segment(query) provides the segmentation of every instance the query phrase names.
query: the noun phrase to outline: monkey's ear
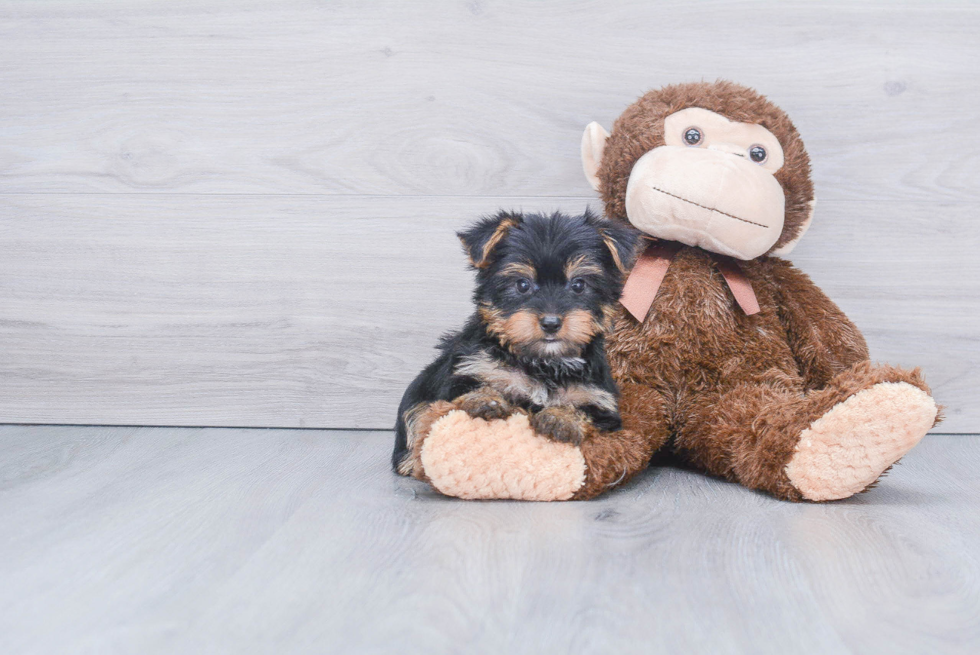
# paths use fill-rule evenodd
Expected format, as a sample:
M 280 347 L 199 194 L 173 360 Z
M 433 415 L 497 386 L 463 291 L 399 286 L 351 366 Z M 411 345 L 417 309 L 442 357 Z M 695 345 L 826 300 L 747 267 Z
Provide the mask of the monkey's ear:
M 494 250 L 512 227 L 519 224 L 523 220 L 521 216 L 505 212 L 501 212 L 494 216 L 482 219 L 467 229 L 457 232 L 457 236 L 461 241 L 473 267 L 477 269 L 486 268 L 491 263 Z
M 598 176 L 598 170 L 601 162 L 605 144 L 610 134 L 597 122 L 593 121 L 586 128 L 582 138 L 581 147 L 581 156 L 584 173 L 594 190 L 598 191 L 600 184 Z
M 642 233 L 629 225 L 616 221 L 612 221 L 597 217 L 587 210 L 585 215 L 587 220 L 591 222 L 596 226 L 605 246 L 609 251 L 615 266 L 624 274 L 635 264 L 636 252 Z
M 816 199 L 809 201 L 809 211 L 807 217 L 799 229 L 795 237 L 788 242 L 772 250 L 770 254 L 778 256 L 785 256 L 790 254 L 809 228 L 811 224 L 816 203 Z

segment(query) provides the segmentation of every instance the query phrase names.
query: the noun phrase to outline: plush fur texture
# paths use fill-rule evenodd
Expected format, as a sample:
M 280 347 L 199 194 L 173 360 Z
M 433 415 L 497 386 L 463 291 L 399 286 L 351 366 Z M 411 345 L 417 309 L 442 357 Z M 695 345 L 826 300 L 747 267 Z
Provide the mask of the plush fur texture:
M 609 138 L 606 142 L 599 170 L 600 192 L 606 207 L 606 216 L 623 218 L 627 216 L 625 204 L 626 189 L 632 169 L 637 160 L 653 148 L 664 145 L 664 118 L 679 110 L 696 107 L 713 111 L 733 121 L 760 124 L 774 134 L 779 140 L 784 152 L 784 165 L 775 175 L 786 196 L 786 213 L 782 236 L 770 250 L 776 250 L 795 238 L 808 219 L 814 192 L 810 176 L 810 161 L 798 131 L 785 113 L 762 95 L 743 86 L 723 81 L 670 85 L 647 93 L 625 110 L 615 122 Z
M 452 410 L 438 420 L 438 429 L 418 447 L 419 471 L 425 471 L 436 489 L 447 495 L 466 499 L 569 500 L 585 482 L 585 461 L 580 450 L 572 445 L 536 436 L 530 427 L 527 414 L 522 412 L 512 414 L 505 420 L 486 421 L 482 419 L 471 419 L 464 411 Z M 486 447 L 491 443 L 496 446 L 492 450 Z M 499 452 L 505 452 L 507 456 L 499 457 Z
M 882 382 L 849 397 L 824 414 L 804 431 L 785 470 L 791 484 L 808 500 L 831 500 L 845 498 L 863 490 L 920 440 L 933 423 L 937 410 L 934 400 L 920 388 L 904 382 Z M 856 459 L 847 455 L 857 447 L 865 448 L 867 457 Z
M 608 357 L 621 390 L 621 409 L 627 433 L 632 426 L 668 448 L 683 461 L 699 469 L 790 500 L 801 500 L 804 496 L 793 487 L 784 471 L 804 429 L 849 396 L 882 382 L 905 382 L 928 391 L 918 372 L 870 365 L 864 340 L 850 321 L 802 274 L 785 261 L 771 257 L 742 264 L 755 290 L 763 311 L 750 317 L 741 312 L 707 252 L 687 247 L 678 254 L 666 276 L 649 317 L 642 325 L 624 312 L 617 318 L 608 346 Z M 809 312 L 816 312 L 824 321 L 813 321 Z M 651 394 L 661 398 L 659 403 L 650 402 Z
M 581 449 L 586 465 L 585 481 L 572 497 L 588 499 L 628 479 L 646 466 L 655 452 L 666 453 L 691 467 L 788 500 L 831 500 L 863 491 L 938 422 L 938 410 L 919 371 L 871 364 L 862 334 L 807 276 L 779 257 L 765 255 L 739 263 L 757 296 L 761 312 L 748 316 L 738 307 L 710 252 L 687 246 L 678 249 L 646 318 L 641 323 L 619 307 L 607 343 L 607 358 L 619 389 L 623 429 L 612 432 L 585 427 Z M 663 144 L 663 118 L 688 106 L 708 109 L 735 121 L 760 123 L 780 140 L 786 164 L 775 174 L 786 196 L 786 219 L 774 250 L 794 239 L 809 220 L 813 197 L 808 158 L 796 129 L 783 112 L 752 90 L 727 82 L 674 85 L 648 93 L 622 113 L 606 142 L 597 176 L 608 216 L 626 223 L 625 192 L 632 165 L 646 152 Z M 483 458 L 504 457 L 490 445 Z

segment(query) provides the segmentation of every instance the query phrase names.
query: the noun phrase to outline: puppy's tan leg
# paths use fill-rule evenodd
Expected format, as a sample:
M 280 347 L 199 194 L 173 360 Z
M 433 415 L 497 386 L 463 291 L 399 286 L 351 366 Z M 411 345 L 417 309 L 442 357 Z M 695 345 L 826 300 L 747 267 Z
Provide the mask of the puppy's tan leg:
M 456 408 L 454 404 L 446 401 L 437 401 L 430 403 L 420 403 L 407 412 L 405 418 L 409 455 L 399 464 L 398 473 L 402 475 L 411 476 L 427 481 L 420 460 L 420 456 L 422 444 L 435 422 Z

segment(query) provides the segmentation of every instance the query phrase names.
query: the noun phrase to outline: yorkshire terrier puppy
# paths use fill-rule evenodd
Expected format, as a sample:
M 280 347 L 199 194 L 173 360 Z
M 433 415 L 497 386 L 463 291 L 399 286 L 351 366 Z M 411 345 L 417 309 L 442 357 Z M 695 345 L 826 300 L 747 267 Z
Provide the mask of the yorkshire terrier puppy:
M 460 331 L 443 336 L 438 358 L 424 369 L 407 388 L 398 410 L 393 466 L 398 473 L 411 475 L 413 462 L 410 452 L 416 439 L 419 419 L 432 402 L 447 401 L 470 415 L 487 420 L 504 418 L 516 411 L 527 412 L 535 432 L 559 441 L 579 444 L 583 436 L 582 426 L 584 418 L 603 431 L 621 429 L 617 390 L 604 353 L 604 337 L 622 289 L 624 272 L 631 263 L 639 233 L 627 226 L 608 222 L 588 212 L 580 216 L 500 213 L 458 233 L 476 273 L 475 312 Z

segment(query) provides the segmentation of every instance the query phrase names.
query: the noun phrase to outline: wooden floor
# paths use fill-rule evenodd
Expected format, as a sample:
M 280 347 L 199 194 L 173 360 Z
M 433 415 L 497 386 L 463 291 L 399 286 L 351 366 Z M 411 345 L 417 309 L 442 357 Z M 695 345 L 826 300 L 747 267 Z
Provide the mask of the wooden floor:
M 558 504 L 455 501 L 434 494 L 421 483 L 392 476 L 387 467 L 390 433 L 287 430 L 4 426 L 0 428 L 0 650 L 4 653 L 345 653 L 525 653 L 767 653 L 977 653 L 980 644 L 980 436 L 930 436 L 875 489 L 850 501 L 822 505 L 782 503 L 729 484 L 673 469 L 652 470 L 621 490 L 596 501 Z

